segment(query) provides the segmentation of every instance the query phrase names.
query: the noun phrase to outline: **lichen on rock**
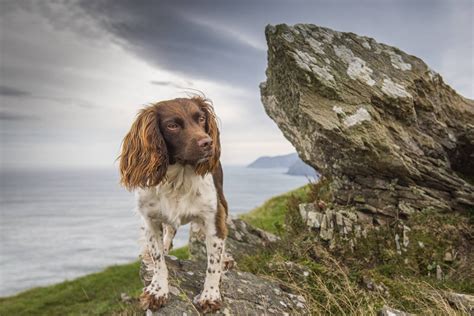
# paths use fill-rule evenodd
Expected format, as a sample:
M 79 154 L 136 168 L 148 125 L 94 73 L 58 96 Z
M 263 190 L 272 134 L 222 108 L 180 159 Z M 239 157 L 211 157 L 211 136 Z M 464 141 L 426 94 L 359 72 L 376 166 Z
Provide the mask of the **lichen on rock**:
M 427 208 L 447 211 L 464 210 L 474 206 L 474 150 L 474 102 L 459 95 L 450 87 L 419 58 L 406 54 L 398 49 L 352 33 L 343 33 L 309 24 L 280 25 L 266 27 L 268 54 L 267 80 L 260 85 L 262 102 L 268 115 L 275 121 L 286 137 L 293 144 L 304 161 L 333 180 L 333 204 L 353 207 L 357 210 L 385 217 L 402 217 Z

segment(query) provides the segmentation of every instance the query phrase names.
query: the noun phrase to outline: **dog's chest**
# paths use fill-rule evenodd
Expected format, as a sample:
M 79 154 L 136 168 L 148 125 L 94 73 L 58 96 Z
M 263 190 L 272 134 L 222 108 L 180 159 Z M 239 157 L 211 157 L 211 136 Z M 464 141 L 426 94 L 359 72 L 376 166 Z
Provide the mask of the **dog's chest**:
M 208 174 L 203 177 L 195 174 L 194 169 L 188 166 L 174 165 L 169 167 L 167 174 L 167 180 L 156 187 L 154 191 L 145 193 L 139 196 L 139 207 L 141 215 L 156 216 L 162 217 L 164 221 L 176 227 L 187 223 L 196 218 L 204 219 L 215 214 L 217 207 L 217 195 L 213 180 L 212 175 Z

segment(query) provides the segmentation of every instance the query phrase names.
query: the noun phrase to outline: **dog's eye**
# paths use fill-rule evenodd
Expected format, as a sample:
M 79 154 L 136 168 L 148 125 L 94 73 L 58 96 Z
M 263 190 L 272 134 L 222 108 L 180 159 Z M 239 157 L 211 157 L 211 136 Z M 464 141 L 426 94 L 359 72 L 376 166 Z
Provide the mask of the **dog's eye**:
M 168 129 L 171 130 L 175 130 L 179 128 L 179 125 L 175 123 L 168 123 L 167 126 Z
M 198 120 L 200 124 L 201 123 L 205 123 L 206 119 L 207 118 L 203 115 L 201 116 L 200 116 Z

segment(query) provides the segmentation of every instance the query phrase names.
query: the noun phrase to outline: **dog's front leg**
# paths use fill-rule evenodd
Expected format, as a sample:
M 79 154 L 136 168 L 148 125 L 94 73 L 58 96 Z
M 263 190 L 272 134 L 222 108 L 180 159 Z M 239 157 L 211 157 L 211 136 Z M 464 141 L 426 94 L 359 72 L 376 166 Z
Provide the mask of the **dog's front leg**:
M 214 312 L 220 309 L 222 303 L 220 289 L 220 284 L 222 272 L 222 263 L 225 245 L 225 234 L 222 234 L 216 226 L 215 219 L 211 221 L 206 221 L 204 226 L 206 235 L 207 265 L 206 276 L 203 290 L 200 295 L 196 297 L 196 303 L 204 313 L 210 312 Z
M 153 311 L 158 310 L 161 306 L 165 304 L 168 298 L 169 291 L 168 282 L 168 271 L 166 265 L 164 256 L 163 233 L 163 229 L 162 222 L 155 218 L 145 217 L 145 230 L 146 246 L 149 254 L 150 254 L 153 266 L 153 276 L 151 282 L 144 290 L 140 298 L 141 305 L 144 309 L 148 309 Z

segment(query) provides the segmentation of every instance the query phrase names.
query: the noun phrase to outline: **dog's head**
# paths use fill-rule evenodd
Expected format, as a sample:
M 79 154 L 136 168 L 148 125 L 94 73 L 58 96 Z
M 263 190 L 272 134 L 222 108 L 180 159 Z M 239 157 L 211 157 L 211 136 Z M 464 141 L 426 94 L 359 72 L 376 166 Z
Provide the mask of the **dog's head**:
M 200 97 L 194 97 L 189 99 L 183 98 L 160 102 L 149 106 L 140 111 L 130 130 L 123 140 L 120 163 L 121 182 L 127 189 L 144 188 L 158 185 L 164 179 L 169 164 L 180 163 L 194 166 L 196 173 L 202 175 L 214 170 L 218 164 L 220 155 L 219 131 L 217 126 L 216 117 L 212 107 L 207 100 Z

